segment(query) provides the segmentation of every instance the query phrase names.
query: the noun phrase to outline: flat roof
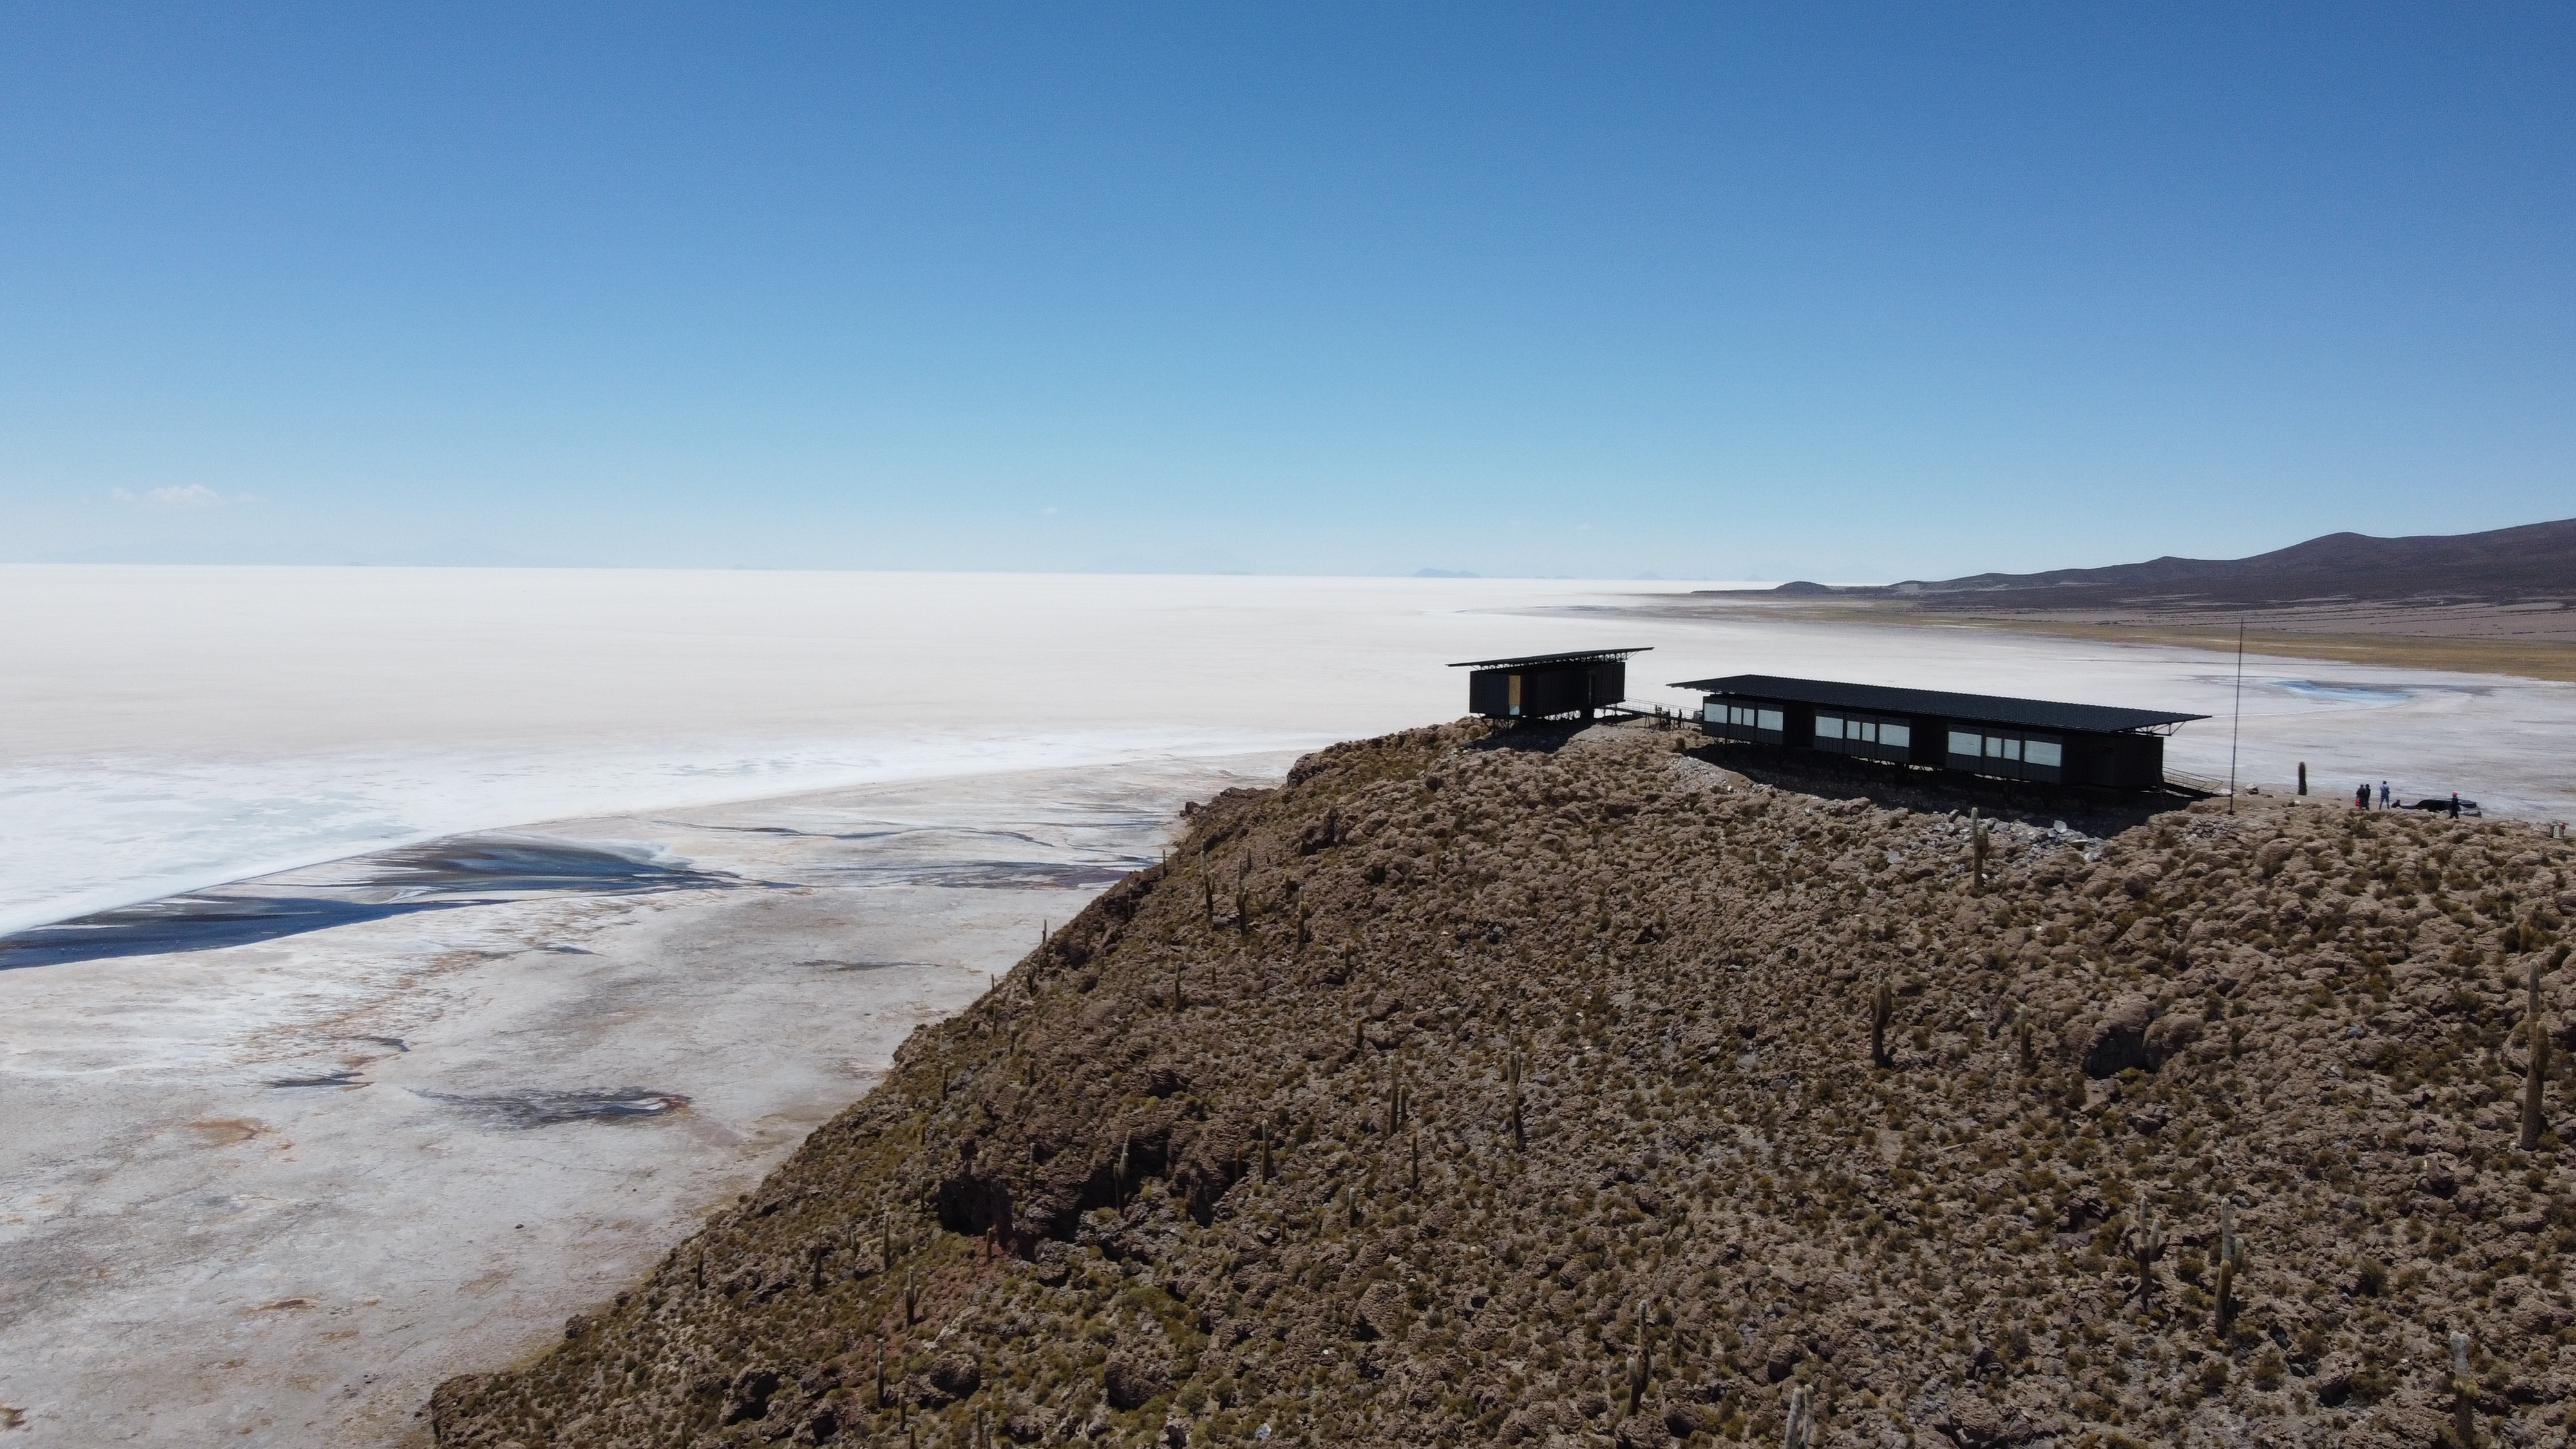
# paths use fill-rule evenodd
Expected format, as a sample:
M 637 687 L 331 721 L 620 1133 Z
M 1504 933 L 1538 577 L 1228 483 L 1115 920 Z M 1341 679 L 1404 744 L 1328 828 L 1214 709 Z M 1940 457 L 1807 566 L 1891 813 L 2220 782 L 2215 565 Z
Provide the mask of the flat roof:
M 1652 645 L 1633 648 L 1579 651 L 1540 655 L 1453 663 L 1448 668 L 1495 668 L 1621 660 L 1642 652 L 1650 652 Z
M 1670 687 L 1709 693 L 1866 711 L 1935 716 L 1962 721 L 2081 732 L 2116 733 L 2205 719 L 2206 715 L 1748 674 L 1676 683 Z

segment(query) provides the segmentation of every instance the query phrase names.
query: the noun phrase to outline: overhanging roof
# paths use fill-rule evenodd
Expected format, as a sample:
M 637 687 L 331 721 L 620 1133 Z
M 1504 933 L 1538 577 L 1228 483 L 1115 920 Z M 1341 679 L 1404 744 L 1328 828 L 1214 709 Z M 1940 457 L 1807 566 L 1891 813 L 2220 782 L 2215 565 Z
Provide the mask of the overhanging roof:
M 1491 668 L 1537 666 L 1623 660 L 1637 653 L 1649 652 L 1652 645 L 1634 648 L 1577 651 L 1542 655 L 1453 663 L 1448 668 Z
M 2124 732 L 2205 719 L 2205 715 L 1747 674 L 1677 683 L 1672 688 L 1809 705 L 2046 729 L 2098 733 Z

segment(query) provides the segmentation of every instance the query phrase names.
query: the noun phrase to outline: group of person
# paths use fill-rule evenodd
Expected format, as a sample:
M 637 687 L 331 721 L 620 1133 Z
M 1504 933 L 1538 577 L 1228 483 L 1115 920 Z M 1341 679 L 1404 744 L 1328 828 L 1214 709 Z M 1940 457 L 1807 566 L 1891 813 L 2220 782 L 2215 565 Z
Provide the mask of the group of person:
M 2357 785 L 2354 799 L 2355 809 L 2369 810 L 2373 808 L 2371 787 L 2367 781 Z M 2384 810 L 2395 808 L 2389 781 L 2382 780 L 2377 787 L 2377 809 Z M 2456 820 L 2461 814 L 2461 801 L 2456 791 L 2452 792 L 2447 803 L 2447 813 Z

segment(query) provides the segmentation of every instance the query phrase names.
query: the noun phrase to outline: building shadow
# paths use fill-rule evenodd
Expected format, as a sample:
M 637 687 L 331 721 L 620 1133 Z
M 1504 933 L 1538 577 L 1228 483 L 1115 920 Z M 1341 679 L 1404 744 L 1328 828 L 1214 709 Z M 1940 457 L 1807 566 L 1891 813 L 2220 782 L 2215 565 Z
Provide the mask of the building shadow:
M 1833 800 L 1862 800 L 1878 807 L 1932 813 L 1978 811 L 1985 817 L 2046 828 L 2060 824 L 2098 838 L 2118 833 L 2208 797 L 2204 793 L 2173 784 L 2156 791 L 2118 791 L 2005 780 L 1754 744 L 1714 740 L 1685 752 L 1688 756 L 1771 787 Z

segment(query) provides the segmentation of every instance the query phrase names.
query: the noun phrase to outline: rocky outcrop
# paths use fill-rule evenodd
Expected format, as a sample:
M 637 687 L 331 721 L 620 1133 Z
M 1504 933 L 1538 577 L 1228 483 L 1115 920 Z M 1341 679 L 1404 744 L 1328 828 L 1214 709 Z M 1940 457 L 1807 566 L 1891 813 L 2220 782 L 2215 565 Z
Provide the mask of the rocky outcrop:
M 1967 820 L 1914 795 L 1895 808 L 1753 783 L 1693 737 L 1639 728 L 1495 736 L 1464 725 L 1337 747 L 1303 760 L 1280 790 L 1232 792 L 1195 809 L 1171 862 L 1118 884 L 960 1017 L 921 1029 L 876 1091 L 539 1359 L 441 1386 L 430 1412 L 441 1445 L 1072 1444 L 1776 1443 L 1792 1396 L 1813 1405 L 1819 1444 L 2431 1443 L 2454 1422 L 2446 1334 L 2470 1336 L 2468 1404 L 2484 1443 L 2556 1443 L 2576 1398 L 2575 1306 L 2556 1266 L 2576 1237 L 2576 1175 L 2552 1130 L 2535 1153 L 2517 1147 L 2525 973 L 2576 912 L 2569 847 L 2517 826 L 2280 803 L 2168 812 L 2104 839 L 1995 811 L 1988 885 L 1970 879 Z M 2544 1025 L 2567 1041 L 2574 971 L 2544 981 Z M 2571 1090 L 2561 1053 L 2545 1088 L 2553 1129 Z M 2221 1231 L 2241 1245 L 2219 1322 Z M 1872 1064 L 1872 1013 L 1885 986 L 1884 1065 Z

